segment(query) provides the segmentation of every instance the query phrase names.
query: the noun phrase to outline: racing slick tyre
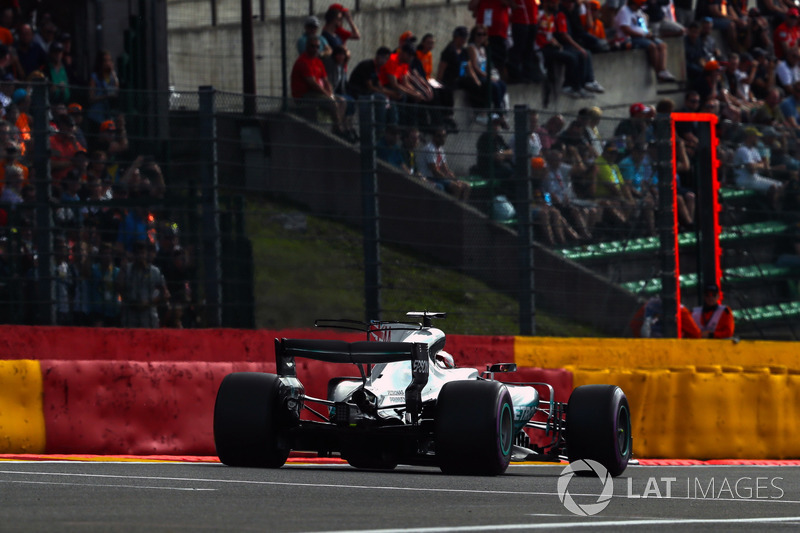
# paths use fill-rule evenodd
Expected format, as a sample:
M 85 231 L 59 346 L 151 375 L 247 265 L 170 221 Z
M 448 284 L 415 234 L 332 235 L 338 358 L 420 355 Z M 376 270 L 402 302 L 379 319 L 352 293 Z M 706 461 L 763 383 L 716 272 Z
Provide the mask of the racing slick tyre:
M 605 467 L 611 476 L 618 476 L 625 470 L 632 453 L 631 419 L 629 406 L 625 394 L 619 387 L 611 385 L 586 385 L 575 388 L 569 399 L 566 412 L 566 435 L 567 455 L 570 463 L 584 458 L 596 461 Z
M 441 389 L 436 406 L 435 439 L 436 456 L 441 470 L 446 474 L 475 475 L 500 475 L 506 470 L 510 462 L 513 438 L 513 406 L 511 397 L 505 385 L 494 381 L 465 380 L 446 383 Z
M 289 448 L 280 444 L 281 420 L 278 402 L 278 397 L 280 382 L 276 375 L 252 372 L 241 372 L 227 375 L 221 383 L 216 400 L 214 414 L 214 435 L 216 450 L 221 462 L 230 466 L 279 468 L 284 464 L 289 454 Z

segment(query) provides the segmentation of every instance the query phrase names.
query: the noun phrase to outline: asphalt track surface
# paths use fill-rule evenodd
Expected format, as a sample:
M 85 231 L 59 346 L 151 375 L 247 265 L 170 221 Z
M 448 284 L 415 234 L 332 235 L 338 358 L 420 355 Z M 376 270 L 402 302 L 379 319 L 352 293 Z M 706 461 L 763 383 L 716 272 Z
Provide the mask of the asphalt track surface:
M 306 532 L 319 531 L 406 532 L 598 530 L 603 531 L 800 531 L 800 466 L 630 466 L 622 476 L 613 480 L 613 497 L 599 502 L 603 486 L 598 477 L 567 477 L 565 497 L 577 511 L 595 504 L 605 507 L 593 516 L 580 516 L 569 511 L 559 498 L 558 482 L 566 465 L 513 465 L 504 476 L 489 478 L 447 476 L 432 468 L 399 467 L 393 472 L 360 471 L 345 465 L 291 464 L 277 470 L 241 469 L 210 463 L 35 461 L 0 461 L 0 532 L 229 531 Z

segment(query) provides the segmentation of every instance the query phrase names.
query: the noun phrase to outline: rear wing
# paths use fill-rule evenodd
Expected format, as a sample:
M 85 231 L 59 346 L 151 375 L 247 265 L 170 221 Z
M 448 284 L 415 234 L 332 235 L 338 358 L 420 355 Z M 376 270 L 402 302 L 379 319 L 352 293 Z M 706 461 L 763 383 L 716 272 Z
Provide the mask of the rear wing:
M 411 413 L 412 421 L 416 425 L 421 408 L 421 391 L 427 383 L 429 374 L 429 347 L 423 343 L 389 342 L 373 342 L 365 341 L 349 342 L 337 340 L 289 339 L 275 339 L 276 366 L 277 374 L 282 377 L 296 377 L 295 357 L 300 357 L 327 362 L 366 365 L 410 360 L 412 375 L 412 379 L 405 391 L 406 410 Z M 359 367 L 364 376 L 363 367 Z

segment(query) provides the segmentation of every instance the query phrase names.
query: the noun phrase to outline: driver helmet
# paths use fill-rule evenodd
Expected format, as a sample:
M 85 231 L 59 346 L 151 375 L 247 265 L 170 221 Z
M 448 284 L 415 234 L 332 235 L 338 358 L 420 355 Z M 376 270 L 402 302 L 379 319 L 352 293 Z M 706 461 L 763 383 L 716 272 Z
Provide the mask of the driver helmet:
M 443 368 L 447 369 L 451 369 L 455 368 L 455 365 L 453 356 L 443 351 L 439 351 L 435 356 L 435 360 L 438 365 Z

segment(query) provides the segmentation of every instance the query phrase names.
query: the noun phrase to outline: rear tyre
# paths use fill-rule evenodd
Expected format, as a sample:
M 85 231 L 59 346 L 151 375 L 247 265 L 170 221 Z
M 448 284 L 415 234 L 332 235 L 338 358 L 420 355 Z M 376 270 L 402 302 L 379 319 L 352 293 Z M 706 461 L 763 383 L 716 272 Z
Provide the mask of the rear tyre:
M 280 380 L 276 375 L 250 372 L 228 374 L 221 383 L 216 400 L 214 414 L 214 436 L 217 453 L 222 463 L 230 466 L 278 468 L 284 464 L 289 454 L 288 446 L 281 442 L 281 432 L 285 428 L 281 421 L 278 399 Z
M 436 410 L 435 436 L 436 454 L 441 471 L 448 474 L 475 475 L 498 475 L 503 473 L 509 465 L 514 433 L 513 405 L 509 392 L 503 384 L 492 381 L 467 381 L 450 382 L 444 385 L 439 395 Z
M 625 470 L 632 453 L 631 419 L 629 406 L 625 394 L 619 387 L 611 385 L 588 385 L 578 387 L 571 393 L 566 412 L 566 433 L 567 455 L 570 462 L 585 459 L 591 459 L 603 465 L 612 476 L 618 476 Z

